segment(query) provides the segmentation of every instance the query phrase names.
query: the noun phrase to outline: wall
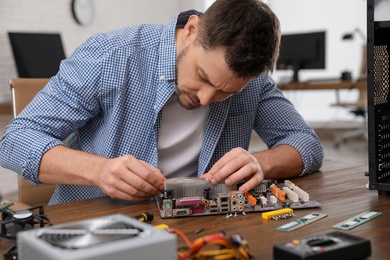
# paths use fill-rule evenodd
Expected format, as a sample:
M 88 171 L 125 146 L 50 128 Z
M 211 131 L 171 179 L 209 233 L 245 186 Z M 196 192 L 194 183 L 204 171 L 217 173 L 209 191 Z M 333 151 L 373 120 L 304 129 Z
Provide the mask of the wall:
M 144 0 L 140 1 L 132 0 L 93 0 L 95 11 L 95 16 L 93 22 L 89 25 L 84 27 L 77 24 L 73 18 L 71 8 L 71 0 L 52 1 L 48 0 L 0 0 L 0 103 L 11 103 L 11 96 L 8 83 L 10 78 L 17 76 L 16 67 L 14 62 L 8 37 L 8 31 L 21 32 L 60 32 L 67 57 L 76 47 L 94 33 L 116 29 L 139 23 L 169 23 L 178 12 L 182 10 L 193 9 L 204 11 L 204 1 L 200 0 L 171 0 L 167 1 L 157 0 Z
M 300 72 L 300 79 L 304 81 L 311 79 L 319 79 L 338 78 L 343 70 L 351 70 L 354 78 L 357 78 L 361 62 L 361 48 L 364 43 L 362 39 L 358 37 L 352 41 L 347 42 L 341 40 L 343 34 L 358 28 L 366 34 L 366 8 L 367 2 L 364 0 L 263 0 L 269 5 L 279 18 L 281 25 L 282 33 L 296 33 L 325 30 L 327 33 L 327 45 L 326 70 L 313 70 Z M 304 117 L 307 121 L 320 126 L 328 126 L 335 121 L 351 122 L 356 121 L 356 118 L 344 108 L 335 108 L 330 105 L 335 102 L 335 91 L 328 91 L 284 91 L 285 95 L 292 101 L 298 110 Z M 340 92 L 340 97 L 345 101 L 356 101 L 358 94 L 357 90 L 344 90 Z M 278 82 L 285 81 L 291 77 L 292 73 L 289 71 L 274 71 L 273 78 Z M 212 4 L 214 0 L 206 0 L 206 7 Z
M 361 61 L 361 51 L 362 45 L 366 43 L 357 34 L 354 40 L 348 41 L 341 41 L 342 35 L 348 32 L 352 32 L 355 28 L 359 28 L 366 36 L 366 8 L 367 2 L 364 0 L 293 0 L 268 0 L 268 2 L 281 21 L 282 33 L 293 33 L 306 32 L 318 30 L 325 30 L 327 33 L 327 47 L 326 70 L 319 70 L 303 71 L 299 74 L 302 80 L 330 78 L 338 78 L 343 70 L 351 70 L 354 78 L 358 77 Z M 336 101 L 334 91 L 298 91 L 296 92 L 286 93 L 306 120 L 313 122 L 322 122 L 328 124 L 334 121 L 354 121 L 357 119 L 344 108 L 335 108 L 330 105 Z M 340 97 L 347 101 L 352 101 L 356 100 L 358 94 L 357 90 L 344 90 L 340 92 Z M 285 77 L 291 75 L 287 72 L 276 71 L 273 76 L 277 81 L 281 81 Z
M 46 0 L 0 0 L 0 103 L 12 102 L 8 84 L 9 79 L 16 76 L 16 70 L 7 36 L 7 31 L 52 32 L 61 32 L 67 56 L 81 43 L 94 32 L 105 31 L 139 23 L 168 23 L 178 11 L 194 8 L 202 11 L 211 4 L 214 0 L 145 0 L 141 1 L 129 0 L 94 0 L 95 8 L 95 18 L 92 24 L 86 27 L 78 26 L 72 17 L 71 8 L 71 0 L 52 1 Z M 300 76 L 303 80 L 317 78 L 331 78 L 338 77 L 342 70 L 350 69 L 356 77 L 360 64 L 360 47 L 363 41 L 359 38 L 349 42 L 341 41 L 342 34 L 351 31 L 357 27 L 366 33 L 366 0 L 266 0 L 280 19 L 283 33 L 304 32 L 314 30 L 327 30 L 327 69 L 301 72 Z M 335 120 L 352 121 L 356 119 L 344 109 L 330 107 L 331 103 L 335 102 L 335 93 L 331 91 L 296 91 L 284 93 L 292 101 L 302 115 L 310 122 L 329 122 Z M 352 101 L 357 98 L 357 91 L 341 91 L 341 98 Z M 276 71 L 272 76 L 278 81 L 291 75 L 289 73 Z

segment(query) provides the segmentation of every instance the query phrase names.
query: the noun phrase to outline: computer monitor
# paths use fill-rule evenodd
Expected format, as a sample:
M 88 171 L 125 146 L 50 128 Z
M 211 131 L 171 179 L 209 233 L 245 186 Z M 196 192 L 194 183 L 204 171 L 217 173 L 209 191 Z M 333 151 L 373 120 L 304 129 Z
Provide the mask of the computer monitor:
M 49 78 L 57 74 L 61 60 L 65 59 L 65 54 L 62 43 L 60 34 L 52 33 L 28 33 L 10 32 L 8 33 L 19 78 Z
M 303 69 L 325 69 L 325 58 L 326 32 L 322 31 L 321 32 L 317 32 L 293 34 L 283 34 L 281 37 L 281 42 L 280 53 L 279 57 L 277 61 L 276 70 L 293 70 L 293 82 L 299 82 L 299 71 Z

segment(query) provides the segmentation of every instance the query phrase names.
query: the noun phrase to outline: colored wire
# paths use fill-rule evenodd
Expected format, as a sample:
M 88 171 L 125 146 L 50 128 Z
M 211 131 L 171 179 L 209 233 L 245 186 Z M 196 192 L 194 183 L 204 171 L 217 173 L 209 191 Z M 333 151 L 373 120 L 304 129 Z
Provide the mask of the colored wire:
M 1 204 L 0 207 L 0 212 L 1 212 L 5 209 L 6 209 L 11 206 L 15 204 L 12 202 L 9 203 L 5 202 Z
M 192 244 L 183 232 L 176 228 L 170 228 L 166 231 L 176 233 L 186 242 L 188 248 L 183 248 L 179 249 L 177 253 L 179 260 L 193 260 L 208 259 L 223 260 L 232 259 L 243 260 L 252 259 L 248 252 L 249 248 L 245 240 L 235 241 L 235 244 L 232 238 L 223 233 L 219 233 L 213 234 L 198 238 Z
M 190 248 L 192 244 L 185 234 L 180 230 L 176 228 L 170 228 L 169 227 L 168 232 L 173 232 L 179 235 L 185 242 L 189 248 Z

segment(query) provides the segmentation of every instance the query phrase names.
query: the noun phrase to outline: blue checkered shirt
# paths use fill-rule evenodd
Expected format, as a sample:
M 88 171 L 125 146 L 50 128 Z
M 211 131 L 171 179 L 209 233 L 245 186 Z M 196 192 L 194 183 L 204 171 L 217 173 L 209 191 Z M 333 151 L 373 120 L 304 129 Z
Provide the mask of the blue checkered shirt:
M 63 140 L 67 139 L 66 145 L 78 149 L 109 158 L 130 154 L 157 167 L 158 163 L 158 152 L 157 147 L 163 106 L 175 90 L 175 30 L 177 22 L 177 16 L 168 26 L 158 25 L 138 25 L 106 33 L 96 34 L 75 50 L 72 55 L 61 63 L 60 70 L 19 116 L 8 125 L 0 144 L 0 159 L 1 165 L 21 174 L 23 178 L 37 185 L 40 160 L 45 152 L 55 146 L 64 145 Z M 314 132 L 297 112 L 292 104 L 284 97 L 268 74 L 265 73 L 253 81 L 242 91 L 226 100 L 210 105 L 209 117 L 206 123 L 203 145 L 200 153 L 197 174 L 201 175 L 209 170 L 215 162 L 234 147 L 248 148 L 253 129 L 270 148 L 285 144 L 294 147 L 302 156 L 304 167 L 302 175 L 320 169 L 323 159 L 323 153 L 319 140 Z M 67 185 L 57 185 L 55 192 L 49 204 L 55 204 L 77 200 L 105 196 L 98 187 Z

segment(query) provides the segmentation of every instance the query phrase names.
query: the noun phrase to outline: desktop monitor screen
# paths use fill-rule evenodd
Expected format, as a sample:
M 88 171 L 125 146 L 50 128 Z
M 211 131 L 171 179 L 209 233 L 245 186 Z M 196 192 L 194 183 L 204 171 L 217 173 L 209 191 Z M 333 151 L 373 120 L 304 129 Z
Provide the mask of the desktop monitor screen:
M 59 34 L 39 33 L 22 33 L 8 32 L 9 37 L 14 57 L 19 77 L 24 78 L 49 78 L 57 74 L 61 60 L 65 59 L 65 55 L 60 35 Z
M 293 77 L 292 82 L 299 82 L 299 70 L 306 69 L 325 69 L 325 52 L 326 32 L 314 32 L 312 33 L 290 34 L 283 34 L 281 38 L 281 42 L 280 53 L 277 63 L 276 68 L 278 70 L 293 70 Z

